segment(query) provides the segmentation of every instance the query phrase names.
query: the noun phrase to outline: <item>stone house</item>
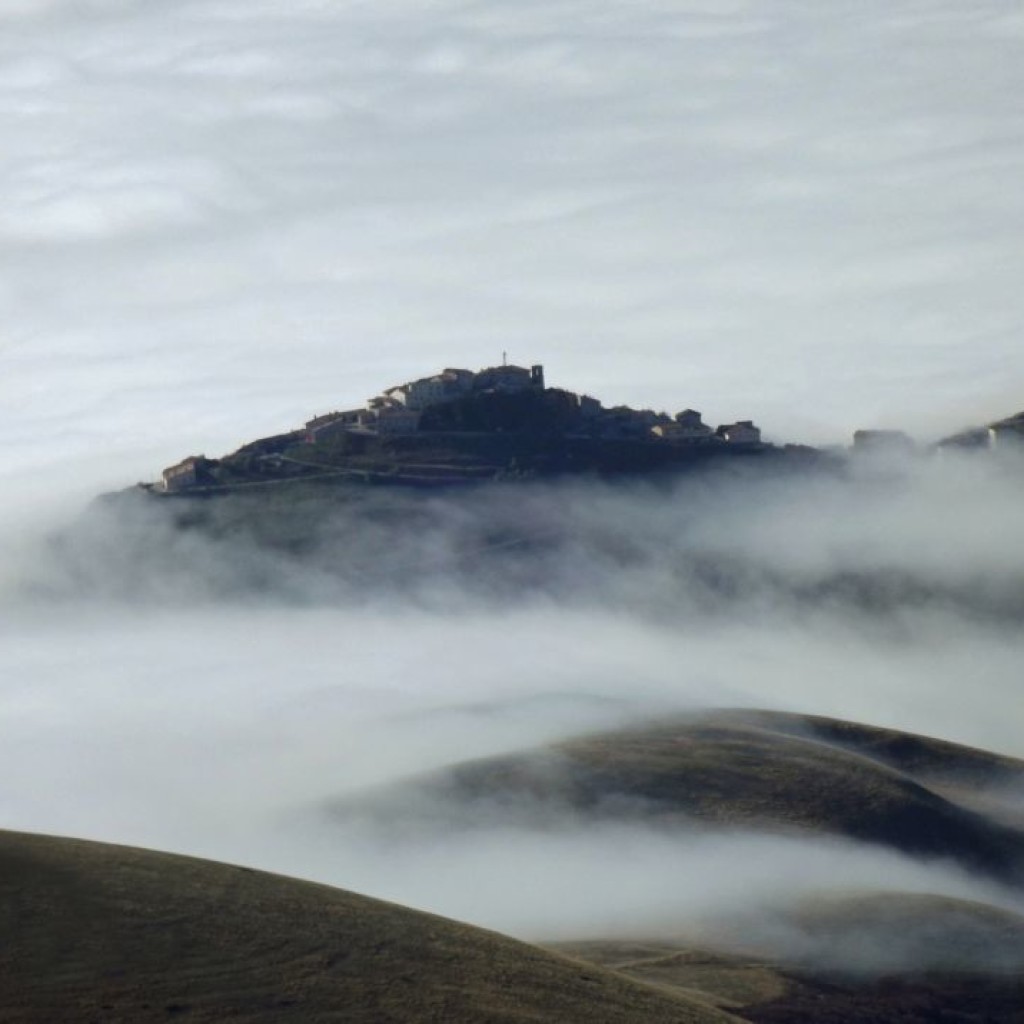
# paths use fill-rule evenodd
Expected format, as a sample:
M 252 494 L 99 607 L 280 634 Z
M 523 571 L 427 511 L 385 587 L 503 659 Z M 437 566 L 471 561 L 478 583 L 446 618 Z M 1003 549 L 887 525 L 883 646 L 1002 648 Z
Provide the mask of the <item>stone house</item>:
M 715 437 L 711 427 L 703 422 L 699 411 L 688 409 L 676 414 L 671 422 L 656 424 L 652 429 L 652 433 L 657 437 L 675 442 L 697 443 L 713 441 Z
M 376 427 L 380 434 L 403 434 L 417 432 L 420 418 L 420 411 L 396 404 L 382 406 L 377 413 Z
M 162 471 L 161 489 L 165 492 L 174 492 L 183 491 L 199 485 L 205 482 L 204 473 L 210 462 L 204 455 L 186 457 L 180 462 Z
M 456 397 L 470 390 L 475 375 L 467 369 L 447 368 L 439 374 L 423 378 L 391 388 L 384 392 L 384 399 L 388 402 L 402 405 L 413 411 L 421 411 L 431 406 Z
M 715 436 L 727 443 L 733 445 L 757 445 L 761 443 L 761 431 L 748 419 L 731 424 L 720 425 L 715 432 Z

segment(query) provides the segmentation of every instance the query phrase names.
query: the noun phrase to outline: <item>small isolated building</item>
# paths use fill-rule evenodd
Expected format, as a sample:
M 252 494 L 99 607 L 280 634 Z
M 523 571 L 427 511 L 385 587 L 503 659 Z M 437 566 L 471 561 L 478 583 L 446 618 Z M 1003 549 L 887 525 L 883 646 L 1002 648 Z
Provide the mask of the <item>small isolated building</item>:
M 160 489 L 165 492 L 180 492 L 197 486 L 205 482 L 204 473 L 210 462 L 204 455 L 188 456 L 180 462 L 163 470 Z
M 751 420 L 745 420 L 730 424 L 720 425 L 715 432 L 715 436 L 721 440 L 731 445 L 757 445 L 761 443 L 761 431 Z

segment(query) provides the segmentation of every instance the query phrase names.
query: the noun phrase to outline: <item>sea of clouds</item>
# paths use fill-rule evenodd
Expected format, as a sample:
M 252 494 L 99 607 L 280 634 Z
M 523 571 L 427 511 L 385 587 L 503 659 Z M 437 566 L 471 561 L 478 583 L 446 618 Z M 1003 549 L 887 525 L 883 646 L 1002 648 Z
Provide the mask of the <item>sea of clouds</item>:
M 491 503 L 430 500 L 415 533 L 337 514 L 316 526 L 314 556 L 298 560 L 250 538 L 182 536 L 148 513 L 86 506 L 93 495 L 133 484 L 190 452 L 217 455 L 440 367 L 544 362 L 550 383 L 641 407 L 702 409 L 711 423 L 754 417 L 772 439 L 844 443 L 855 426 L 902 426 L 923 439 L 1019 410 L 1024 374 L 1020 175 L 1024 156 L 1022 16 L 1002 1 L 808 4 L 797 0 L 549 3 L 268 0 L 0 0 L 0 486 L 0 824 L 217 856 L 350 886 L 522 934 L 586 932 L 632 915 L 644 922 L 666 898 L 674 914 L 839 880 L 997 898 L 951 868 L 894 863 L 874 851 L 748 838 L 676 848 L 645 834 L 486 837 L 448 850 L 370 851 L 318 819 L 314 809 L 338 794 L 468 757 L 518 748 L 662 710 L 714 705 L 773 706 L 898 726 L 1023 756 L 1019 620 L 1024 561 L 1017 525 L 1024 484 L 1011 464 L 952 460 L 854 480 L 688 484 L 688 490 L 541 489 Z M 529 551 L 499 544 L 525 527 Z

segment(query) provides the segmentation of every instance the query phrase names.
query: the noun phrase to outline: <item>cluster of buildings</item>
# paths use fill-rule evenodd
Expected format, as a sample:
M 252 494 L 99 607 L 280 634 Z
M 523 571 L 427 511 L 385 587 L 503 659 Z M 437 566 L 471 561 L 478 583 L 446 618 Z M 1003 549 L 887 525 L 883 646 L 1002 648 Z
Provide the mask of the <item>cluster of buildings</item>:
M 760 429 L 748 419 L 711 428 L 696 409 L 687 409 L 672 416 L 650 410 L 637 410 L 627 406 L 604 407 L 597 399 L 560 389 L 546 389 L 543 366 L 522 367 L 506 363 L 478 371 L 453 368 L 386 389 L 361 407 L 314 416 L 297 431 L 247 444 L 238 454 L 254 455 L 263 465 L 282 471 L 304 464 L 300 458 L 284 454 L 299 443 L 316 444 L 344 434 L 383 435 L 407 435 L 419 432 L 424 412 L 473 395 L 486 401 L 488 395 L 512 396 L 534 393 L 544 401 L 522 407 L 526 416 L 537 415 L 543 424 L 567 438 L 609 441 L 641 441 L 682 447 L 723 445 L 736 450 L 762 449 Z M 1024 448 L 1024 412 L 982 427 L 967 430 L 938 442 L 933 450 Z M 164 470 L 156 489 L 165 492 L 179 492 L 216 483 L 218 461 L 193 455 Z M 917 449 L 910 436 L 898 430 L 857 430 L 851 448 L 855 454 L 907 456 Z
M 364 407 L 316 416 L 305 424 L 307 443 L 319 443 L 345 431 L 396 435 L 413 433 L 418 430 L 422 412 L 430 407 L 474 393 L 513 393 L 531 390 L 544 391 L 544 367 L 537 365 L 527 368 L 507 364 L 475 372 L 464 369 L 448 368 L 437 374 L 386 389 L 383 393 L 370 399 Z
M 506 364 L 478 371 L 449 368 L 437 374 L 392 387 L 371 399 L 364 407 L 316 416 L 305 424 L 305 438 L 308 443 L 319 443 L 341 433 L 409 434 L 418 431 L 422 413 L 433 406 L 471 394 L 510 393 L 545 390 L 544 369 L 540 364 L 528 368 Z M 607 408 L 590 396 L 558 391 L 563 406 L 572 405 L 572 425 L 567 435 L 612 440 L 644 440 L 691 444 L 698 443 L 722 443 L 751 446 L 761 444 L 760 430 L 749 420 L 723 425 L 715 429 L 703 423 L 699 411 L 688 409 L 673 416 L 648 410 L 636 410 L 626 406 Z
M 673 416 L 624 406 L 605 408 L 597 399 L 559 389 L 546 389 L 543 366 L 522 367 L 505 363 L 476 372 L 465 369 L 447 368 L 440 373 L 388 388 L 361 407 L 314 416 L 300 431 L 245 447 L 271 452 L 260 457 L 282 464 L 282 446 L 268 444 L 274 442 L 317 444 L 345 434 L 384 435 L 406 435 L 418 432 L 424 411 L 467 396 L 512 395 L 532 392 L 544 396 L 549 409 L 556 409 L 565 437 L 658 442 L 676 445 L 727 445 L 739 448 L 755 448 L 761 445 L 761 432 L 749 419 L 713 428 L 702 422 L 701 413 L 690 408 Z M 209 483 L 211 470 L 217 463 L 202 456 L 191 456 L 164 470 L 158 490 L 175 493 Z

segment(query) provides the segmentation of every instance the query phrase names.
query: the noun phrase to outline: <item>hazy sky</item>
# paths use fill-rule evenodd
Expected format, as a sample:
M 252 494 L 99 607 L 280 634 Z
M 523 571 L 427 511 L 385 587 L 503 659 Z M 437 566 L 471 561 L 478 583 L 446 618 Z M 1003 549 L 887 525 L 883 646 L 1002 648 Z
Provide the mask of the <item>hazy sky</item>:
M 1023 404 L 1024 112 L 1023 16 L 1006 0 L 813 3 L 806 0 L 651 0 L 639 3 L 459 0 L 322 3 L 318 0 L 5 0 L 0 6 L 0 423 L 5 475 L 20 481 L 83 459 L 84 484 L 134 482 L 193 450 L 213 455 L 443 365 L 545 362 L 550 382 L 639 406 L 702 408 L 713 422 L 752 416 L 779 439 L 844 440 L 855 426 L 900 425 L 924 435 L 1013 412 Z
M 22 581 L 41 572 L 37 535 L 97 492 L 132 484 L 191 452 L 215 456 L 444 365 L 544 362 L 551 383 L 637 406 L 702 409 L 711 423 L 752 416 L 776 440 L 845 441 L 856 426 L 903 426 L 923 438 L 1024 407 L 1024 105 L 1024 15 L 1004 0 L 642 0 L 638 1 L 352 0 L 0 0 L 0 769 L 0 825 L 73 833 L 217 855 L 367 888 L 521 932 L 551 924 L 551 900 L 511 904 L 489 846 L 382 865 L 290 820 L 347 787 L 620 721 L 635 710 L 721 703 L 786 707 L 903 726 L 1021 754 L 1020 637 L 999 624 L 912 609 L 910 626 L 884 637 L 839 609 L 790 607 L 786 591 L 849 569 L 896 569 L 941 587 L 1020 586 L 1019 481 L 985 469 L 925 469 L 895 491 L 824 490 L 803 505 L 774 490 L 723 506 L 609 497 L 543 506 L 581 530 L 553 588 L 495 601 L 461 578 L 423 602 L 383 591 L 361 604 L 298 570 L 255 608 L 224 597 L 216 583 L 262 566 L 259 554 L 195 550 L 155 533 L 156 560 L 134 562 L 115 521 L 79 549 L 86 587 L 70 602 L 25 597 Z M 595 905 L 585 882 L 614 893 L 623 849 L 656 880 L 679 875 L 677 854 L 643 836 L 529 845 L 500 864 L 544 878 L 543 892 L 573 891 L 580 920 L 623 913 L 622 903 Z M 711 621 L 691 617 L 697 599 L 662 556 L 732 555 L 784 580 L 782 606 L 747 604 Z M 750 857 L 742 846 L 687 854 L 730 897 L 836 873 L 817 846 Z M 922 879 L 916 867 L 845 849 L 853 879 Z M 607 549 L 630 527 L 641 539 L 622 573 Z M 947 875 L 938 887 L 961 894 L 967 882 Z M 451 534 L 426 533 L 443 558 Z

